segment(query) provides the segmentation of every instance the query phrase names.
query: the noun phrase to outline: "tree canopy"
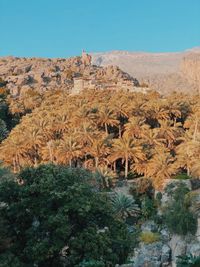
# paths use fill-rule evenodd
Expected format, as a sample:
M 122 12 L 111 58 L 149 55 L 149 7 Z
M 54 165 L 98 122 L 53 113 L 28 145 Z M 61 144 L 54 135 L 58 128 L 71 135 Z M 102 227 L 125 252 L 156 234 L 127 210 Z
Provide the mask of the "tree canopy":
M 94 171 L 105 167 L 127 178 L 129 173 L 133 173 L 137 176 L 142 176 L 152 179 L 155 187 L 161 187 L 166 180 L 181 172 L 186 172 L 190 176 L 200 177 L 200 144 L 199 97 L 175 93 L 164 97 L 155 92 L 141 93 L 107 90 L 86 90 L 78 95 L 69 95 L 63 91 L 57 91 L 47 92 L 42 95 L 36 92 L 29 93 L 25 98 L 16 99 L 8 98 L 10 112 L 23 117 L 20 122 L 10 133 L 0 146 L 0 158 L 6 166 L 10 167 L 16 172 L 27 166 L 38 166 L 39 164 L 50 163 L 82 167 Z M 35 103 L 35 106 L 28 102 Z
M 97 266 L 106 267 L 125 262 L 131 246 L 131 237 L 128 233 L 126 225 L 121 221 L 117 219 L 111 206 L 104 194 L 98 192 L 94 185 L 94 179 L 92 174 L 88 171 L 77 168 L 76 169 L 52 165 L 42 165 L 37 168 L 28 168 L 24 170 L 14 179 L 5 177 L 1 179 L 0 184 L 0 251 L 0 266 L 40 267 L 67 266 Z M 85 265 L 87 264 L 94 262 L 94 265 Z

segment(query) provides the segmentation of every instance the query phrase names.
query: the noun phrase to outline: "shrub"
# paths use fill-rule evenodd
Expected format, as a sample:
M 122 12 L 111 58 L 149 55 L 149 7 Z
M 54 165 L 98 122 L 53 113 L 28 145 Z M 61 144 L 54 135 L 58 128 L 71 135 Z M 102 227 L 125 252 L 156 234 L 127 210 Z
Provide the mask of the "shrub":
M 27 267 L 19 261 L 20 260 L 16 258 L 13 254 L 9 252 L 4 252 L 6 253 L 0 253 L 0 267 Z
M 138 214 L 139 210 L 138 206 L 135 202 L 134 198 L 130 196 L 126 195 L 122 193 L 115 193 L 111 200 L 113 208 L 114 211 L 118 218 L 124 220 L 128 217 L 135 216 Z
M 180 173 L 176 175 L 172 178 L 174 179 L 183 180 L 191 179 L 192 178 L 185 173 Z
M 177 259 L 178 257 L 176 264 L 177 262 L 177 267 L 199 267 L 200 265 L 200 256 L 194 256 L 190 254 L 191 255 L 178 256 Z
M 181 235 L 187 235 L 185 234 L 190 233 L 194 234 L 196 232 L 197 226 L 197 219 L 195 214 L 191 211 L 190 210 L 190 204 L 188 200 L 187 202 L 187 196 L 188 190 L 184 184 L 180 184 L 175 190 L 172 194 L 172 201 L 166 206 L 163 218 L 170 231 L 173 233 Z
M 140 236 L 140 241 L 145 243 L 146 244 L 150 244 L 156 242 L 160 240 L 160 235 L 157 233 L 150 232 L 146 231 L 147 232 L 142 232 Z
M 117 177 L 115 172 L 114 172 L 110 169 L 107 167 L 98 167 L 94 175 L 97 182 L 99 188 L 102 189 L 108 189 L 114 186 L 116 178 Z
M 102 261 L 90 260 L 84 260 L 83 262 L 79 264 L 79 267 L 105 267 L 105 265 Z
M 142 216 L 145 220 L 148 219 L 152 218 L 153 217 L 157 214 L 156 204 L 155 200 L 147 196 L 146 196 L 142 199 L 141 206 L 141 212 Z
M 22 182 L 20 185 L 16 179 L 4 179 L 0 180 L 0 202 L 6 203 L 0 209 L 0 216 L 2 224 L 0 228 L 0 236 L 5 235 L 10 241 L 9 246 L 4 251 L 0 252 L 0 260 L 4 255 L 4 259 L 0 266 L 12 266 L 9 262 L 15 261 L 17 266 L 23 267 L 28 266 L 48 267 L 52 266 L 63 267 L 63 262 L 60 256 L 62 254 L 66 259 L 65 267 L 78 266 L 83 263 L 88 265 L 92 262 L 101 263 L 111 267 L 125 262 L 132 245 L 131 235 L 128 232 L 127 226 L 121 221 L 117 220 L 110 204 L 105 196 L 100 193 L 96 193 L 92 184 L 93 175 L 88 171 L 80 169 L 73 169 L 60 166 L 48 165 L 42 165 L 37 168 L 29 168 L 22 171 L 19 176 Z M 67 251 L 62 252 L 64 247 L 68 247 Z M 6 255 L 10 255 L 8 260 Z
M 7 137 L 8 133 L 7 127 L 5 122 L 4 121 L 0 119 L 0 142 Z

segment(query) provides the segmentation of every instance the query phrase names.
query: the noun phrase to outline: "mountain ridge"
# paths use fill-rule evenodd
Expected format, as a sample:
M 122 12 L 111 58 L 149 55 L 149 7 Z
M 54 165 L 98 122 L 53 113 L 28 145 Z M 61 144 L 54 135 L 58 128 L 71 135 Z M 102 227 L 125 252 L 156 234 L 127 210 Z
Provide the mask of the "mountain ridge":
M 189 58 L 191 61 L 191 56 L 192 54 L 195 62 L 196 56 L 198 59 L 198 54 L 200 54 L 200 47 L 195 47 L 183 51 L 177 52 L 160 52 L 156 53 L 152 52 L 144 52 L 115 51 L 92 53 L 92 63 L 99 66 L 117 65 L 124 71 L 137 78 L 140 83 L 146 83 L 153 89 L 162 93 L 168 93 L 172 91 L 179 91 L 183 92 L 196 91 L 198 86 L 190 79 L 191 75 L 187 75 L 187 67 L 182 67 Z M 191 74 L 191 71 L 195 73 L 195 69 L 188 69 Z

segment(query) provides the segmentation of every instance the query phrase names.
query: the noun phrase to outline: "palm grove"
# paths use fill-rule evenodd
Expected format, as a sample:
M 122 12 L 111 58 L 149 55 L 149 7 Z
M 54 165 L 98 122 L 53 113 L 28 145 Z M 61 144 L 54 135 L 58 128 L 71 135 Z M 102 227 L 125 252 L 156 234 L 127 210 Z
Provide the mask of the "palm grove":
M 0 158 L 4 165 L 11 167 L 15 173 L 27 166 L 32 166 L 36 167 L 40 164 L 49 163 L 74 167 L 82 167 L 92 171 L 107 172 L 112 185 L 117 177 L 143 176 L 150 178 L 156 187 L 162 187 L 165 179 L 169 179 L 178 173 L 186 172 L 190 176 L 198 177 L 200 173 L 199 159 L 200 155 L 199 123 L 199 97 L 182 95 L 175 93 L 165 98 L 154 92 L 146 94 L 121 91 L 117 92 L 106 90 L 104 91 L 86 91 L 78 95 L 71 96 L 66 93 L 59 91 L 42 94 L 29 92 L 18 100 L 8 99 L 10 112 L 21 118 L 20 123 L 12 129 L 9 135 L 2 143 L 0 147 Z

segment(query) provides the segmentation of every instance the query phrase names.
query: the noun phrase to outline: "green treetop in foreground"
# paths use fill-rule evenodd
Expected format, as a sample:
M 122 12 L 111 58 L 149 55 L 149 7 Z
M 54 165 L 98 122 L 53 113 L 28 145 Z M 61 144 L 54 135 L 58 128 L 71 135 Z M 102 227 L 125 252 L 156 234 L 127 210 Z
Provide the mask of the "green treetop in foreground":
M 89 172 L 79 169 L 72 169 L 60 166 L 44 165 L 35 169 L 31 168 L 26 169 L 20 173 L 17 180 L 10 178 L 2 178 L 0 185 L 0 200 L 1 204 L 0 209 L 0 237 L 0 266 L 3 267 L 44 267 L 75 266 L 106 267 L 125 262 L 131 246 L 131 238 L 124 223 L 117 220 L 114 214 L 109 202 L 102 193 L 98 193 L 92 185 L 93 178 Z

